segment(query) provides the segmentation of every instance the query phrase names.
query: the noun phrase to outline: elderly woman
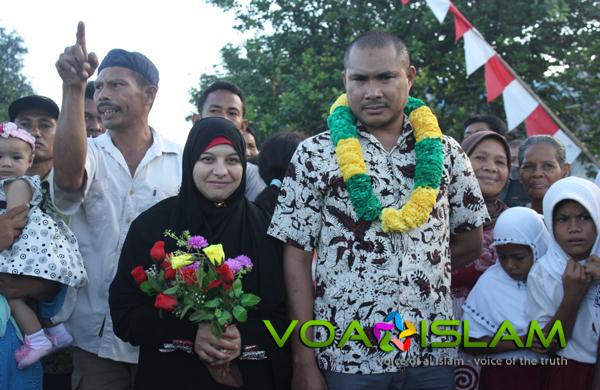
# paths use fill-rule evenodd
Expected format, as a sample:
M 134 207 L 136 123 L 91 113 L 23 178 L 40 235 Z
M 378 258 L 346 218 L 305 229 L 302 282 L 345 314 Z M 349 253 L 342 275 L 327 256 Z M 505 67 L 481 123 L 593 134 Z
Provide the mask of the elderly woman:
M 269 219 L 267 214 L 244 197 L 246 168 L 245 146 L 242 136 L 232 123 L 222 118 L 206 118 L 196 123 L 188 136 L 183 155 L 182 184 L 178 195 L 164 200 L 140 215 L 132 224 L 124 244 L 117 273 L 110 290 L 109 301 L 116 334 L 124 340 L 141 347 L 134 388 L 147 390 L 172 388 L 177 389 L 218 389 L 222 386 L 214 381 L 208 370 L 212 364 L 229 362 L 239 368 L 244 384 L 242 388 L 279 389 L 289 387 L 290 369 L 288 351 L 277 347 L 261 323 L 263 319 L 271 320 L 280 335 L 288 324 L 282 270 L 282 247 L 266 234 Z M 226 254 L 236 255 L 243 254 L 251 257 L 254 267 L 243 279 L 243 290 L 262 297 L 257 309 L 250 312 L 247 321 L 229 328 L 222 338 L 215 338 L 206 324 L 195 324 L 187 319 L 179 319 L 169 313 L 160 313 L 153 305 L 154 298 L 146 296 L 137 285 L 130 273 L 133 268 L 140 265 L 146 269 L 153 263 L 148 252 L 155 241 L 165 240 L 165 251 L 171 252 L 177 249 L 175 240 L 163 236 L 166 228 L 179 235 L 186 229 L 193 235 L 202 235 L 211 243 L 221 243 Z M 193 351 L 174 348 L 173 345 L 194 345 Z
M 570 166 L 566 161 L 566 153 L 564 145 L 553 137 L 545 135 L 531 136 L 523 142 L 519 148 L 519 173 L 520 179 L 531 201 L 530 207 L 540 214 L 543 212 L 542 205 L 544 196 L 551 185 L 562 178 L 567 177 L 570 171 Z

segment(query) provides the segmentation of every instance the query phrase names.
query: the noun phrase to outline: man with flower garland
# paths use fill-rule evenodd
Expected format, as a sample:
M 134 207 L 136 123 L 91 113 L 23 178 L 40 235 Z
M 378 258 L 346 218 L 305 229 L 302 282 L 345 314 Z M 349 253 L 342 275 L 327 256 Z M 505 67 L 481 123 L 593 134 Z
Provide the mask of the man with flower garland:
M 369 335 L 373 326 L 395 310 L 412 323 L 451 319 L 450 272 L 481 254 L 482 225 L 488 216 L 480 190 L 468 159 L 454 139 L 442 136 L 433 113 L 417 99 L 408 97 L 417 70 L 410 63 L 407 47 L 391 33 L 368 32 L 358 38 L 346 49 L 344 79 L 347 97 L 338 99 L 328 120 L 329 130 L 306 140 L 298 147 L 282 186 L 279 202 L 272 219 L 269 234 L 285 243 L 284 266 L 291 318 L 303 323 L 312 319 L 329 321 L 341 333 L 356 319 Z M 291 337 L 294 361 L 293 388 L 298 389 L 409 389 L 454 389 L 453 366 L 444 366 L 455 357 L 456 350 L 421 348 L 416 341 L 406 352 L 382 352 L 374 339 L 368 340 L 355 332 L 355 339 L 340 349 L 333 346 L 312 350 L 302 345 L 297 337 Z M 313 298 L 311 263 L 313 251 L 317 251 L 316 290 Z M 328 335 L 325 328 L 314 327 L 313 340 L 324 341 Z M 428 344 L 444 338 L 427 335 Z

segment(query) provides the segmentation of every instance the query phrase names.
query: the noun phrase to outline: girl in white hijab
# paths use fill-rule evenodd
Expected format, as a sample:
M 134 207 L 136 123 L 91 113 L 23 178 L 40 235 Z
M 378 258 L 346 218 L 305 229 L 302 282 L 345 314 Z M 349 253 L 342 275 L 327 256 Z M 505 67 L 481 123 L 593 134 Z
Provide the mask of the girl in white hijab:
M 527 299 L 526 279 L 530 269 L 547 251 L 549 235 L 540 215 L 531 209 L 523 207 L 514 207 L 503 212 L 499 217 L 494 228 L 492 245 L 497 253 L 498 261 L 487 270 L 479 279 L 463 305 L 463 319 L 468 321 L 470 338 L 488 342 L 492 339 L 504 321 L 509 320 L 517 334 L 524 340 L 528 332 L 530 322 L 525 310 Z M 545 377 L 545 366 L 535 364 L 542 355 L 527 349 L 517 349 L 514 343 L 507 341 L 501 341 L 492 349 L 470 349 L 466 351 L 475 354 L 484 353 L 496 361 L 512 360 L 512 364 L 492 365 L 484 365 L 481 370 L 479 388 L 484 389 L 542 389 Z M 518 365 L 519 359 L 533 363 L 529 365 Z
M 557 319 L 561 321 L 567 343 L 566 347 L 556 352 L 567 359 L 567 364 L 552 366 L 545 389 L 585 389 L 590 387 L 596 356 L 598 340 L 598 330 L 594 324 L 595 313 L 600 309 L 593 302 L 599 302 L 600 292 L 598 283 L 592 283 L 592 279 L 585 271 L 586 262 L 593 258 L 596 262 L 600 253 L 600 241 L 597 230 L 600 225 L 600 189 L 591 182 L 580 178 L 568 177 L 555 182 L 545 195 L 543 204 L 544 220 L 552 236 L 547 253 L 531 270 L 528 280 L 528 312 L 532 320 L 537 320 L 548 331 Z

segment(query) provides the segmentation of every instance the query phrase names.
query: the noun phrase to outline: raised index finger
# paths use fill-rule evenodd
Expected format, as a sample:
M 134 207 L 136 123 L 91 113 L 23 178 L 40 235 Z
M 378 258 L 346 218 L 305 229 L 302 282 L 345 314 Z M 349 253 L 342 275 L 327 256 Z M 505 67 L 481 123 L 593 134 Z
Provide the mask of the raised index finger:
M 87 53 L 85 35 L 85 23 L 80 21 L 77 27 L 76 42 L 81 48 L 84 55 L 84 58 L 87 58 Z

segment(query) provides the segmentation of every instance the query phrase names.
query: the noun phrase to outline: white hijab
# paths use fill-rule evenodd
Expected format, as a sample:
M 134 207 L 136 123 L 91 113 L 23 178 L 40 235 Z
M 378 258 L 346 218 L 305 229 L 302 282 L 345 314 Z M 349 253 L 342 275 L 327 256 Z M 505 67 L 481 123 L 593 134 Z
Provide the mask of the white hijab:
M 600 189 L 593 183 L 587 180 L 575 177 L 568 177 L 555 182 L 548 190 L 543 199 L 543 210 L 544 220 L 552 239 L 550 241 L 548 251 L 542 260 L 540 265 L 546 269 L 549 275 L 559 280 L 561 280 L 563 274 L 570 256 L 565 252 L 554 239 L 553 230 L 553 214 L 555 206 L 565 200 L 572 200 L 578 202 L 589 212 L 596 227 L 597 234 L 595 242 L 592 248 L 591 254 L 600 255 L 600 221 Z M 585 265 L 585 259 L 579 262 Z
M 504 320 L 510 320 L 517 333 L 522 335 L 526 333 L 530 322 L 525 311 L 527 296 L 527 290 L 524 281 L 517 281 L 508 275 L 497 260 L 480 278 L 463 305 L 466 317 L 477 324 L 470 324 L 470 334 L 474 337 L 481 337 L 487 335 L 493 335 Z M 530 208 L 520 207 L 514 207 L 506 210 L 499 216 L 493 231 L 493 246 L 509 244 L 525 245 L 531 248 L 534 262 L 541 258 L 548 248 L 549 234 L 543 222 L 542 217 Z M 486 332 L 488 334 L 475 334 Z
M 537 318 L 541 315 L 548 318 L 553 315 L 560 302 L 558 298 L 562 297 L 562 276 L 570 257 L 559 245 L 553 237 L 553 213 L 556 206 L 564 200 L 572 200 L 578 202 L 589 212 L 596 227 L 596 238 L 590 254 L 600 255 L 600 212 L 600 189 L 593 183 L 584 179 L 573 177 L 567 177 L 554 183 L 545 194 L 543 204 L 544 219 L 552 238 L 546 255 L 539 261 L 540 275 L 546 275 L 555 282 L 541 280 L 542 285 L 538 286 L 536 291 L 531 290 L 531 294 L 542 294 L 547 293 L 549 297 L 542 299 L 538 298 L 532 316 Z M 559 352 L 560 355 L 583 362 L 592 363 L 596 360 L 598 329 L 600 329 L 600 283 L 592 283 L 579 307 L 571 338 L 567 343 L 567 347 Z M 558 295 L 550 291 L 542 292 L 540 288 L 553 285 L 561 289 Z M 541 307 L 536 306 L 550 304 L 556 307 L 548 313 L 543 312 Z M 586 260 L 580 260 L 580 264 L 585 265 Z

